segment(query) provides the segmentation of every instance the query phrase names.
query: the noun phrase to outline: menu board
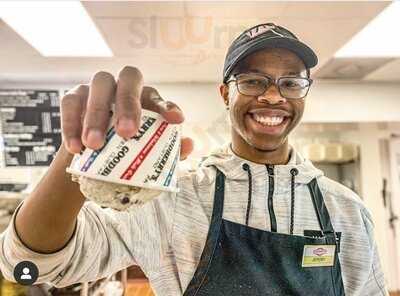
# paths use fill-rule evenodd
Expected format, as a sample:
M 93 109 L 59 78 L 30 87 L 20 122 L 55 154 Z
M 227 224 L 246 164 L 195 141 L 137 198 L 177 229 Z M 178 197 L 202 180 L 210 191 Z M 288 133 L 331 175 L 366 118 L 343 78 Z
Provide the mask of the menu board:
M 1 153 L 0 158 L 2 167 L 19 166 L 48 166 L 52 160 L 61 143 L 61 131 L 59 101 L 59 90 L 0 90 L 0 145 Z

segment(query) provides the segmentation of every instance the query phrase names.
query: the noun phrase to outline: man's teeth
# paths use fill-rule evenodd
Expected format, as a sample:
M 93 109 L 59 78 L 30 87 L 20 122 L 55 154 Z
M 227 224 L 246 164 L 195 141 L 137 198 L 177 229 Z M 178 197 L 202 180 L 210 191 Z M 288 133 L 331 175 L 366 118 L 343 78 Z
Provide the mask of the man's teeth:
M 275 117 L 261 116 L 256 114 L 252 114 L 253 119 L 260 123 L 264 125 L 270 126 L 274 126 L 278 125 L 282 123 L 284 119 L 284 117 L 280 117 L 276 116 Z

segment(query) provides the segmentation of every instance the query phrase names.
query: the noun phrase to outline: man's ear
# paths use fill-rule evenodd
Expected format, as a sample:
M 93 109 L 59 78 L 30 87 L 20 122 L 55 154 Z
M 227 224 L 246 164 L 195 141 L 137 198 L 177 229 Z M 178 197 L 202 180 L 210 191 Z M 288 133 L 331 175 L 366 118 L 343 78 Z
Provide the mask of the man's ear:
M 221 96 L 224 101 L 224 103 L 228 108 L 229 104 L 229 89 L 228 85 L 227 85 L 223 83 L 219 85 L 220 94 Z

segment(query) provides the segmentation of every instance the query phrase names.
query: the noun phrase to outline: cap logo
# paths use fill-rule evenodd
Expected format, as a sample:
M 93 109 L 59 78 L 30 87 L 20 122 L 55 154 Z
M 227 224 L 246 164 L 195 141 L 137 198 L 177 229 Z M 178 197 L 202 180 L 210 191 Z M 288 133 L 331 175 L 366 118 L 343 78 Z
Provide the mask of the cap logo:
M 246 34 L 250 39 L 254 38 L 263 33 L 270 30 L 275 34 L 278 35 L 282 37 L 284 37 L 283 35 L 279 33 L 274 30 L 277 27 L 273 24 L 263 24 L 258 26 L 257 26 L 248 31 Z

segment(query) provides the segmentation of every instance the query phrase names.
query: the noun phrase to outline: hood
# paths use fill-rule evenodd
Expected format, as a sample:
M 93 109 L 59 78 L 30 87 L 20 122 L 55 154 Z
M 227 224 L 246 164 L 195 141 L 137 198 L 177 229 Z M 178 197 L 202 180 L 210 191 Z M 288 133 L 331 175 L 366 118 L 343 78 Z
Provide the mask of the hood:
M 227 143 L 220 148 L 211 153 L 202 163 L 201 166 L 215 166 L 224 173 L 227 179 L 236 180 L 248 180 L 248 174 L 242 167 L 245 163 L 249 165 L 253 178 L 260 177 L 267 177 L 267 172 L 266 165 L 255 163 L 237 156 L 231 149 L 231 143 Z M 298 169 L 298 174 L 296 177 L 296 183 L 308 184 L 312 179 L 323 176 L 323 172 L 312 165 L 311 161 L 302 157 L 291 145 L 290 150 L 290 158 L 288 164 L 284 165 L 274 165 L 274 174 L 277 181 L 286 182 L 292 178 L 290 171 L 294 168 Z

